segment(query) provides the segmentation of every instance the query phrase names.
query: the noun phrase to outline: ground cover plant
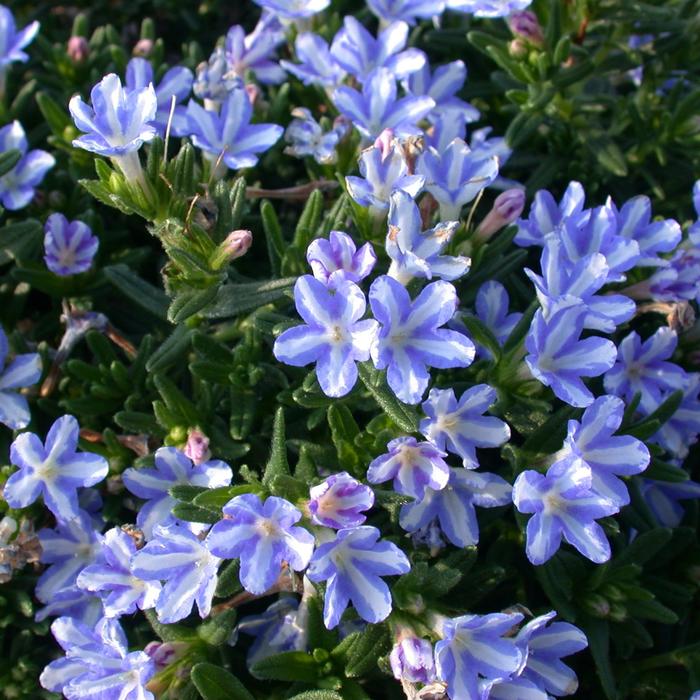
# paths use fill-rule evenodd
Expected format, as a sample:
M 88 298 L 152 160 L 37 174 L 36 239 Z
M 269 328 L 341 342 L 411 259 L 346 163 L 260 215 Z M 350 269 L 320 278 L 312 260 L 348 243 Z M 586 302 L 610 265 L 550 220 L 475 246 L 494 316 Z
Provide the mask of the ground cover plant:
M 293 0 L 96 2 L 0 5 L 0 451 L 0 697 L 114 700 L 361 700 L 365 699 L 538 700 L 565 697 L 652 700 L 700 698 L 699 518 L 700 350 L 700 4 L 695 0 Z

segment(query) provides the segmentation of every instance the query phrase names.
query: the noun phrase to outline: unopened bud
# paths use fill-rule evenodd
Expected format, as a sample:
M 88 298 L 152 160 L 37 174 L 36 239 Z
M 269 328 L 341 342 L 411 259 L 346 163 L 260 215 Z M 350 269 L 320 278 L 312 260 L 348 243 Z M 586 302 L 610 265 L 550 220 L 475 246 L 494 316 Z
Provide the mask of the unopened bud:
M 544 35 L 540 24 L 536 15 L 530 11 L 526 10 L 512 13 L 508 18 L 508 26 L 514 35 L 536 46 L 542 46 L 544 42 Z
M 609 616 L 611 608 L 609 601 L 601 595 L 593 593 L 583 600 L 583 608 L 590 614 L 599 618 L 606 618 Z
M 184 642 L 158 642 L 154 641 L 147 644 L 144 651 L 154 662 L 158 670 L 161 670 L 183 656 L 185 652 L 188 648 L 188 644 Z
M 209 438 L 198 429 L 189 430 L 187 442 L 184 449 L 184 453 L 194 464 L 198 465 L 208 460 L 211 455 L 209 448 Z
M 132 51 L 133 56 L 146 58 L 150 56 L 154 46 L 154 43 L 152 39 L 142 38 L 135 45 Z
M 211 267 L 215 270 L 220 270 L 227 264 L 233 260 L 242 257 L 248 251 L 252 244 L 253 239 L 252 232 L 248 230 L 237 230 L 230 233 L 227 237 L 217 248 L 212 255 L 210 262 Z
M 508 51 L 511 56 L 515 58 L 524 58 L 528 53 L 528 48 L 526 43 L 523 39 L 517 38 L 508 43 Z
M 414 683 L 429 683 L 435 679 L 435 671 L 432 645 L 429 641 L 412 636 L 406 636 L 397 643 L 393 648 L 389 658 L 394 677 L 399 680 L 404 680 Z
M 525 190 L 518 188 L 514 188 L 502 192 L 495 200 L 491 210 L 480 224 L 475 235 L 476 239 L 482 242 L 486 241 L 496 232 L 515 221 L 519 217 L 523 210 L 525 202 Z
M 68 41 L 67 46 L 67 54 L 72 61 L 76 63 L 83 63 L 88 57 L 90 52 L 88 43 L 85 37 L 81 36 L 71 36 Z

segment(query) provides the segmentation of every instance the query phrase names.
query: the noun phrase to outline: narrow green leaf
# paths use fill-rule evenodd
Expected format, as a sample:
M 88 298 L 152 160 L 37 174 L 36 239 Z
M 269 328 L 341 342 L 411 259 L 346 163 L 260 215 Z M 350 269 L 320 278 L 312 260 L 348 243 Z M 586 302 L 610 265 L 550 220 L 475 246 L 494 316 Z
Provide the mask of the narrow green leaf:
M 499 342 L 493 333 L 478 317 L 466 314 L 463 314 L 461 319 L 473 340 L 480 345 L 488 349 L 496 361 L 500 358 L 502 352 Z
M 363 383 L 382 410 L 395 422 L 398 427 L 407 432 L 411 433 L 416 431 L 418 426 L 417 414 L 407 405 L 399 401 L 387 385 L 382 372 L 375 370 L 369 362 L 359 363 L 359 375 Z
M 594 660 L 597 674 L 599 678 L 607 700 L 616 700 L 617 696 L 616 684 L 611 665 L 609 653 L 610 639 L 610 630 L 608 621 L 587 616 L 586 620 L 582 619 L 579 625 L 586 634 L 589 644 L 589 648 Z
M 236 559 L 228 562 L 220 569 L 218 576 L 217 584 L 215 592 L 216 597 L 223 598 L 231 597 L 242 590 L 242 586 L 239 579 L 240 567 L 240 560 Z
M 263 200 L 261 204 L 260 211 L 267 244 L 267 250 L 271 268 L 275 276 L 279 275 L 280 269 L 281 261 L 284 256 L 286 245 L 284 241 L 281 228 L 273 205 L 267 200 Z
M 180 361 L 181 359 L 189 349 L 192 336 L 192 330 L 183 325 L 179 325 L 172 332 L 164 342 L 155 350 L 146 363 L 146 369 L 150 372 L 159 372 Z
M 291 476 L 287 455 L 284 409 L 280 406 L 275 414 L 271 444 L 271 451 L 263 476 L 262 481 L 265 486 L 270 487 L 274 478 L 278 476 Z
M 199 626 L 197 632 L 199 637 L 206 643 L 212 646 L 221 646 L 229 640 L 237 619 L 237 611 L 234 609 L 227 609 L 217 615 L 210 617 Z
M 194 501 L 195 497 L 203 493 L 208 491 L 207 487 L 188 484 L 176 484 L 168 490 L 169 494 L 176 499 L 183 502 L 190 502 Z
M 641 440 L 646 440 L 657 432 L 675 413 L 683 400 L 684 396 L 683 391 L 679 389 L 673 392 L 657 409 L 640 421 L 626 429 L 624 432 Z
M 235 676 L 221 667 L 205 662 L 197 664 L 192 668 L 190 678 L 204 700 L 255 700 L 255 698 Z
M 198 313 L 215 300 L 218 293 L 218 285 L 214 284 L 206 289 L 191 290 L 180 294 L 171 302 L 167 312 L 168 320 L 175 324 L 182 323 L 192 316 Z
M 352 646 L 348 652 L 348 657 L 345 672 L 348 677 L 360 677 L 367 674 L 377 667 L 377 659 L 390 650 L 391 640 L 387 624 L 381 623 L 379 624 L 369 624 Z
M 178 502 L 172 509 L 172 513 L 176 518 L 190 522 L 212 524 L 219 522 L 221 519 L 221 513 L 217 511 L 188 503 Z
M 251 283 L 225 284 L 220 287 L 216 296 L 210 306 L 203 310 L 202 315 L 208 318 L 228 318 L 235 317 L 288 296 L 296 280 L 295 276 L 272 280 L 267 280 Z
M 117 264 L 103 269 L 104 276 L 127 298 L 159 319 L 165 320 L 167 315 L 168 297 L 163 291 L 147 282 L 133 272 L 124 264 Z
M 251 669 L 252 676 L 266 680 L 297 681 L 313 683 L 318 679 L 320 672 L 318 663 L 311 655 L 301 651 L 289 651 L 267 657 L 257 662 Z

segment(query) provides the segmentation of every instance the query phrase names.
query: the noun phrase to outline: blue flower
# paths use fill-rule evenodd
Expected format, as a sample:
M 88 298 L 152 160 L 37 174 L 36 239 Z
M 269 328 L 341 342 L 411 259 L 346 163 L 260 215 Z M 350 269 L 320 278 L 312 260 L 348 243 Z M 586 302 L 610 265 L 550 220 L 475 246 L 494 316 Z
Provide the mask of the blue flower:
M 155 84 L 153 70 L 150 62 L 143 58 L 137 57 L 131 59 L 127 65 L 125 86 L 126 90 L 144 90 L 153 84 L 157 101 L 157 110 L 154 118 L 151 122 L 161 136 L 165 135 L 172 105 L 172 98 L 175 97 L 175 105 L 171 125 L 171 133 L 176 136 L 185 136 L 187 129 L 187 123 L 185 108 L 182 104 L 189 96 L 192 90 L 193 78 L 192 72 L 187 67 L 177 66 L 167 71 L 157 85 Z
M 156 671 L 155 664 L 144 651 L 129 652 L 126 636 L 118 621 L 105 618 L 98 622 L 94 630 L 68 617 L 60 617 L 52 624 L 51 629 L 55 637 L 66 653 L 65 658 L 51 662 L 43 671 L 40 678 L 41 686 L 55 692 L 61 692 L 70 700 L 154 700 L 154 696 L 145 686 Z
M 478 121 L 480 115 L 479 111 L 469 103 L 465 102 L 456 96 L 457 92 L 462 89 L 467 76 L 467 70 L 463 61 L 459 60 L 439 66 L 431 73 L 430 65 L 427 61 L 421 69 L 412 73 L 402 82 L 407 93 L 413 95 L 427 95 L 435 101 L 436 105 L 428 117 L 432 121 L 441 118 L 461 120 L 468 122 Z
M 369 623 L 378 623 L 387 618 L 392 608 L 390 591 L 382 576 L 404 574 L 410 570 L 410 564 L 404 553 L 392 543 L 378 540 L 381 533 L 376 527 L 361 526 L 354 528 L 338 530 L 335 540 L 320 545 L 313 554 L 307 573 L 308 578 L 313 582 L 327 581 L 324 609 L 324 624 L 329 629 L 336 627 L 348 604 L 352 603 L 361 618 Z
M 188 131 L 194 145 L 203 150 L 208 160 L 213 164 L 221 157 L 222 162 L 229 168 L 234 170 L 254 166 L 258 161 L 258 154 L 269 150 L 283 133 L 284 128 L 275 124 L 250 124 L 253 109 L 246 91 L 242 88 L 234 88 L 223 101 L 220 114 L 206 110 L 194 101 L 190 101 L 187 108 L 187 114 L 189 122 Z
M 290 123 L 285 132 L 285 139 L 290 145 L 285 148 L 285 153 L 298 157 L 311 156 L 320 164 L 331 164 L 337 161 L 337 146 L 348 131 L 349 126 L 344 119 L 338 118 L 331 129 L 325 133 L 322 127 L 313 117 L 310 111 L 305 108 L 299 107 L 292 110 L 291 115 L 294 119 Z
M 365 313 L 366 303 L 364 294 L 357 285 L 347 279 L 338 280 L 331 289 L 310 275 L 304 275 L 297 280 L 294 290 L 296 309 L 306 323 L 284 331 L 276 340 L 273 349 L 274 356 L 280 361 L 293 366 L 303 366 L 316 362 L 316 374 L 321 387 L 327 396 L 338 397 L 346 395 L 355 385 L 358 373 L 356 362 L 369 360 L 371 344 L 377 328 L 376 320 L 360 320 Z
M 505 480 L 495 474 L 450 468 L 449 481 L 445 488 L 438 490 L 427 488 L 421 501 L 402 505 L 399 520 L 401 527 L 409 533 L 415 533 L 437 521 L 446 538 L 457 547 L 466 547 L 477 544 L 479 540 L 479 530 L 475 506 L 491 508 L 510 504 L 512 488 Z
M 479 679 L 494 680 L 509 678 L 521 665 L 523 658 L 522 652 L 516 645 L 513 639 L 504 636 L 524 618 L 521 613 L 493 613 L 485 615 L 465 615 L 452 619 L 446 619 L 442 625 L 442 640 L 437 643 L 435 650 L 435 657 L 438 677 L 446 682 L 448 695 L 453 700 L 476 700 L 480 697 L 478 689 Z
M 588 647 L 586 635 L 578 628 L 568 622 L 556 622 L 547 625 L 557 612 L 553 611 L 544 615 L 540 615 L 524 625 L 515 638 L 515 643 L 523 650 L 526 660 L 523 670 L 519 673 L 519 678 L 526 680 L 554 696 L 572 695 L 578 690 L 578 681 L 575 672 L 561 661 L 562 657 L 570 656 Z
M 667 327 L 661 327 L 643 343 L 639 335 L 633 331 L 620 342 L 614 366 L 605 374 L 604 383 L 606 391 L 631 402 L 637 392 L 641 394 L 640 409 L 647 414 L 655 410 L 663 400 L 666 392 L 686 388 L 688 380 L 687 375 L 681 367 L 667 360 L 671 358 L 676 348 L 678 340 L 676 332 Z
M 453 317 L 457 302 L 456 289 L 450 284 L 441 280 L 427 285 L 413 301 L 403 285 L 388 276 L 381 276 L 374 281 L 370 289 L 369 296 L 372 311 L 381 327 L 371 350 L 373 362 L 378 369 L 387 369 L 387 380 L 392 390 L 399 399 L 407 403 L 414 404 L 419 402 L 429 382 L 428 367 L 446 368 L 470 366 L 476 349 L 470 340 L 458 332 L 439 328 Z
M 99 246 L 99 240 L 93 235 L 89 226 L 81 221 L 75 221 L 69 222 L 63 214 L 55 213 L 46 218 L 45 229 L 44 248 L 45 252 L 44 259 L 49 270 L 60 276 L 68 276 L 87 271 L 90 267 Z
M 420 683 L 427 684 L 433 681 L 435 677 L 435 669 L 432 644 L 428 640 L 410 636 L 401 638 L 394 646 L 389 656 L 390 665 L 395 678 L 413 683 Z
M 535 285 L 538 299 L 545 315 L 549 315 L 552 308 L 561 303 L 562 297 L 578 300 L 585 305 L 587 312 L 584 318 L 584 328 L 597 330 L 608 333 L 614 332 L 617 326 L 631 319 L 636 311 L 636 304 L 628 297 L 621 294 L 597 294 L 608 280 L 610 272 L 605 256 L 599 253 L 594 253 L 584 256 L 572 263 L 561 240 L 552 237 L 547 239 L 541 257 L 542 277 L 526 268 L 525 272 Z
M 687 373 L 687 379 L 683 391 L 683 398 L 678 408 L 674 413 L 650 439 L 650 441 L 659 444 L 677 458 L 683 459 L 688 455 L 689 447 L 697 442 L 700 431 L 700 373 Z
M 693 202 L 697 220 L 694 222 L 688 230 L 689 239 L 693 245 L 700 246 L 700 180 L 698 180 L 694 183 L 693 190 Z
M 317 85 L 327 89 L 335 88 L 340 85 L 346 75 L 346 71 L 336 63 L 325 40 L 316 34 L 309 32 L 298 34 L 294 44 L 296 57 L 301 63 L 295 63 L 285 60 L 280 60 L 280 65 L 287 71 L 296 77 L 305 85 Z
M 389 208 L 391 195 L 398 191 L 403 191 L 412 198 L 416 197 L 423 188 L 425 181 L 423 176 L 409 174 L 408 166 L 403 148 L 399 142 L 391 138 L 390 132 L 384 132 L 372 146 L 362 151 L 359 161 L 359 166 L 361 177 L 349 176 L 345 178 L 347 189 L 352 199 L 362 206 L 369 207 L 374 211 L 381 212 Z M 386 133 L 387 139 L 383 138 Z
M 609 206 L 616 218 L 617 234 L 627 239 L 634 240 L 638 243 L 640 256 L 636 263 L 637 266 L 659 266 L 665 264 L 664 259 L 659 257 L 658 253 L 667 253 L 673 251 L 681 241 L 682 234 L 679 224 L 674 220 L 670 219 L 659 221 L 652 221 L 651 204 L 648 197 L 639 195 L 628 200 L 619 211 L 613 202 L 609 202 Z
M 252 32 L 246 36 L 244 28 L 239 25 L 232 26 L 227 33 L 225 43 L 225 54 L 229 69 L 234 74 L 242 81 L 246 80 L 248 72 L 254 73 L 255 79 L 264 84 L 279 84 L 285 80 L 286 74 L 276 60 L 275 50 L 285 40 L 284 33 L 280 24 L 272 15 L 263 15 Z
M 388 221 L 388 230 L 385 246 L 386 252 L 392 260 L 388 275 L 405 285 L 415 277 L 430 279 L 434 276 L 446 280 L 455 280 L 468 272 L 471 262 L 468 257 L 441 255 L 442 250 L 447 246 L 459 227 L 459 221 L 445 221 L 424 232 L 419 208 L 409 193 L 402 190 L 397 190 L 391 194 Z
M 661 526 L 666 527 L 677 527 L 681 522 L 686 510 L 680 505 L 679 500 L 700 499 L 700 483 L 689 480 L 686 472 L 678 467 L 677 474 L 678 481 L 662 481 L 647 479 L 643 479 L 641 491 L 645 501 Z
M 581 184 L 575 181 L 571 181 L 558 205 L 551 193 L 546 190 L 539 190 L 535 195 L 527 220 L 521 219 L 517 220 L 518 230 L 514 242 L 522 246 L 538 245 L 543 246 L 546 235 L 553 232 L 568 218 L 580 218 L 588 215 L 588 211 L 584 212 L 585 193 Z
M 159 621 L 165 624 L 173 623 L 185 618 L 190 614 L 195 603 L 202 619 L 209 615 L 217 581 L 217 570 L 222 560 L 212 553 L 206 540 L 202 542 L 193 533 L 179 526 L 164 527 L 155 526 L 153 539 L 133 555 L 131 562 L 132 574 L 146 581 L 164 581 L 155 606 Z
M 54 602 L 59 593 L 75 585 L 78 574 L 86 566 L 94 562 L 101 550 L 102 535 L 94 529 L 90 516 L 84 511 L 80 511 L 76 517 L 69 520 L 59 521 L 54 529 L 43 528 L 38 533 L 38 538 L 42 548 L 41 563 L 49 565 L 37 581 L 35 596 L 44 603 Z
M 19 122 L 16 120 L 0 129 L 0 154 L 12 149 L 18 150 L 21 155 L 20 159 L 12 169 L 0 177 L 0 201 L 5 208 L 12 211 L 21 209 L 28 205 L 34 197 L 35 189 L 42 181 L 47 171 L 55 165 L 55 158 L 47 152 L 39 149 L 28 151 L 28 144 L 24 130 Z
M 433 148 L 439 153 L 444 152 L 454 139 L 459 139 L 466 140 L 467 134 L 467 129 L 465 117 L 453 113 L 449 114 L 438 113 L 437 115 L 432 113 L 427 116 L 433 124 L 425 132 L 425 148 Z
M 0 51 L 0 86 L 0 95 L 4 95 L 5 72 L 10 64 L 14 62 L 28 62 L 29 56 L 22 50 L 32 42 L 39 30 L 40 24 L 36 21 L 30 23 L 23 29 L 18 32 L 12 12 L 7 7 L 0 5 Z
M 385 23 L 402 20 L 410 24 L 415 24 L 418 19 L 428 19 L 442 14 L 444 10 L 445 6 L 444 0 L 367 0 L 367 5 L 372 12 Z
M 612 282 L 624 281 L 626 277 L 624 273 L 636 265 L 640 257 L 639 245 L 636 240 L 626 238 L 617 234 L 617 224 L 614 212 L 607 206 L 593 208 L 586 216 L 566 218 L 556 233 L 561 240 L 569 260 L 573 263 L 591 254 L 599 253 L 604 255 L 609 269 L 607 281 Z
M 445 487 L 449 479 L 449 467 L 443 458 L 447 456 L 446 453 L 427 442 L 418 443 L 414 437 L 400 437 L 390 441 L 387 446 L 389 452 L 374 459 L 368 467 L 367 480 L 372 484 L 381 483 L 393 479 L 394 491 L 419 499 L 423 498 L 428 487 L 434 490 L 439 490 Z
M 179 450 L 173 447 L 162 447 L 155 452 L 155 466 L 151 468 L 127 468 L 122 475 L 123 483 L 131 493 L 149 501 L 140 507 L 137 517 L 137 524 L 143 531 L 146 539 L 151 539 L 155 525 L 180 525 L 194 532 L 200 533 L 208 528 L 200 524 L 179 522 L 171 513 L 173 507 L 177 502 L 175 498 L 169 495 L 169 490 L 176 485 L 188 484 L 211 488 L 227 486 L 231 483 L 232 471 L 227 464 L 219 460 L 212 460 L 196 465 Z
M 347 280 L 358 283 L 370 274 L 376 262 L 376 256 L 371 243 L 365 243 L 358 251 L 352 238 L 346 233 L 339 231 L 330 231 L 328 239 L 319 238 L 312 241 L 308 246 L 306 257 L 316 279 L 331 287 L 341 280 Z
M 480 286 L 476 296 L 475 305 L 476 315 L 492 332 L 500 344 L 503 345 L 519 321 L 522 317 L 522 313 L 518 312 L 509 313 L 509 296 L 503 284 L 495 280 L 491 280 Z M 478 352 L 490 358 L 490 352 L 481 346 L 477 345 Z
M 58 520 L 68 520 L 79 516 L 77 489 L 94 485 L 106 478 L 109 468 L 108 461 L 103 457 L 92 452 L 78 453 L 79 424 L 73 416 L 65 415 L 54 422 L 47 435 L 44 446 L 37 435 L 27 432 L 20 434 L 11 445 L 10 456 L 12 464 L 18 466 L 18 471 L 12 474 L 4 487 L 3 496 L 12 508 L 25 508 L 43 495 L 45 504 Z
M 362 92 L 346 86 L 341 86 L 334 91 L 332 98 L 334 104 L 338 111 L 349 119 L 353 125 L 368 141 L 375 139 L 384 129 L 392 129 L 397 137 L 419 135 L 421 131 L 416 124 L 434 108 L 435 103 L 432 98 L 425 96 L 416 97 L 408 96 L 398 99 L 396 81 L 392 73 L 385 68 L 378 68 L 369 75 L 362 86 Z
M 422 407 L 427 417 L 420 422 L 420 431 L 441 450 L 447 450 L 462 457 L 464 468 L 475 469 L 479 466 L 475 448 L 490 448 L 502 446 L 510 439 L 510 430 L 507 424 L 498 418 L 482 415 L 496 402 L 497 396 L 496 390 L 485 384 L 479 384 L 465 391 L 458 402 L 453 389 L 442 390 L 432 389 Z
M 650 460 L 649 451 L 643 442 L 629 435 L 612 436 L 621 425 L 625 408 L 623 401 L 613 396 L 603 396 L 595 400 L 585 411 L 580 421 L 570 420 L 563 448 L 557 454 L 557 459 L 568 457 L 579 460 L 582 465 L 589 468 L 592 476 L 591 490 L 620 507 L 629 503 L 629 495 L 625 483 L 617 477 L 639 474 L 647 468 Z
M 670 260 L 664 260 L 665 265 L 656 270 L 649 278 L 626 289 L 625 293 L 634 298 L 651 298 L 657 301 L 690 301 L 697 300 L 700 296 L 700 250 L 693 248 L 689 249 L 679 248 Z
M 242 617 L 237 626 L 237 632 L 252 636 L 254 640 L 247 653 L 246 661 L 249 670 L 262 660 L 276 654 L 291 651 L 305 651 L 307 646 L 307 633 L 302 620 L 299 619 L 299 605 L 296 598 L 285 596 L 276 601 L 261 614 Z
M 533 514 L 527 525 L 526 555 L 532 564 L 541 565 L 553 556 L 559 548 L 562 537 L 585 557 L 596 563 L 602 563 L 610 559 L 610 547 L 602 527 L 594 520 L 619 512 L 619 506 L 603 498 L 592 490 L 592 476 L 590 468 L 576 459 L 565 458 L 552 465 L 545 475 L 531 470 L 524 471 L 518 476 L 513 487 L 513 501 L 520 512 Z
M 233 498 L 223 508 L 225 518 L 213 526 L 207 537 L 207 545 L 212 552 L 225 559 L 240 558 L 240 580 L 246 590 L 258 596 L 271 588 L 280 576 L 283 562 L 287 562 L 290 568 L 296 571 L 303 571 L 308 564 L 314 547 L 314 537 L 305 529 L 293 525 L 302 518 L 301 512 L 284 499 L 272 496 L 262 503 L 260 497 L 254 494 L 244 494 Z
M 307 18 L 312 16 L 326 9 L 330 5 L 330 0 L 252 0 L 258 5 L 273 14 L 287 20 L 293 20 Z
M 531 4 L 533 0 L 446 0 L 446 9 L 454 11 L 472 14 L 476 17 L 485 17 L 489 18 L 498 17 L 506 17 L 514 12 L 523 10 Z
M 375 39 L 358 20 L 349 15 L 344 17 L 344 25 L 336 35 L 331 45 L 330 52 L 335 63 L 361 82 L 365 81 L 375 69 L 384 68 L 391 72 L 396 79 L 401 79 L 422 68 L 427 63 L 426 55 L 420 50 L 413 48 L 403 50 L 408 40 L 408 25 L 403 22 L 394 22 L 379 32 Z
M 344 471 L 332 475 L 319 484 L 310 489 L 310 498 L 308 506 L 312 521 L 316 524 L 337 529 L 355 527 L 361 524 L 367 519 L 363 512 L 372 508 L 374 501 L 374 494 L 371 488 L 358 481 Z
M 485 157 L 478 152 L 474 153 L 462 139 L 454 139 L 442 154 L 428 147 L 419 157 L 416 164 L 417 172 L 424 176 L 426 181 L 425 188 L 440 205 L 440 220 L 445 221 L 459 220 L 462 207 L 471 201 L 497 177 L 499 166 L 498 158 L 491 156 Z
M 73 585 L 58 590 L 52 594 L 49 602 L 43 607 L 37 610 L 34 620 L 41 622 L 49 617 L 68 616 L 92 628 L 105 615 L 101 599 Z
M 218 107 L 233 89 L 243 87 L 243 81 L 230 67 L 223 47 L 218 46 L 213 51 L 208 60 L 201 63 L 197 66 L 193 87 L 193 91 L 196 96 L 205 101 L 208 107 Z
M 14 359 L 8 363 L 9 343 L 4 331 L 0 326 L 0 422 L 13 430 L 23 429 L 30 423 L 30 413 L 27 399 L 16 390 L 35 385 L 41 377 L 42 369 L 41 356 L 36 353 L 17 354 Z
M 152 84 L 140 89 L 129 90 L 122 87 L 120 78 L 111 72 L 91 89 L 91 108 L 77 94 L 70 99 L 69 110 L 77 128 L 86 134 L 72 141 L 73 145 L 103 156 L 111 157 L 128 181 L 137 182 L 144 186 L 144 178 L 137 152 L 144 143 L 151 141 L 158 133 L 154 122 L 158 107 L 158 100 Z
M 161 584 L 156 581 L 143 581 L 133 575 L 131 561 L 137 550 L 136 545 L 132 537 L 120 528 L 115 527 L 105 533 L 101 543 L 101 550 L 97 561 L 85 567 L 78 576 L 77 583 L 79 587 L 90 592 L 99 594 L 103 601 L 104 610 L 107 617 L 117 617 L 134 613 L 137 609 L 146 610 L 154 607 L 161 590 Z
M 562 304 L 552 308 L 548 318 L 541 309 L 537 311 L 525 342 L 528 353 L 525 362 L 536 379 L 552 389 L 556 396 L 572 406 L 583 407 L 590 405 L 594 399 L 593 395 L 580 378 L 600 376 L 614 365 L 617 351 L 612 341 L 598 337 L 580 338 L 587 312 L 587 307 L 576 299 L 571 305 Z

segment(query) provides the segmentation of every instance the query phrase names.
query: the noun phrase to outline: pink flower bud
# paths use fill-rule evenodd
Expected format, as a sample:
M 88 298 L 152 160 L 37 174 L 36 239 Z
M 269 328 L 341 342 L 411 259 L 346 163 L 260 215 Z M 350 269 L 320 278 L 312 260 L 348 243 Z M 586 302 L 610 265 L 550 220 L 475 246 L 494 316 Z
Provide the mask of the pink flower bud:
M 254 105 L 260 96 L 261 92 L 260 88 L 256 84 L 252 83 L 247 83 L 244 88 L 251 104 Z
M 222 269 L 225 265 L 232 261 L 245 255 L 251 246 L 253 239 L 252 232 L 248 230 L 235 230 L 229 234 L 226 238 L 217 248 L 214 252 L 210 261 L 212 268 L 216 270 Z
M 90 52 L 88 43 L 85 37 L 79 36 L 73 36 L 69 38 L 67 45 L 67 54 L 72 61 L 76 63 L 83 63 L 88 57 Z
M 161 670 L 170 664 L 182 657 L 188 646 L 185 642 L 162 642 L 152 641 L 147 644 L 143 651 L 156 663 L 157 670 Z
M 380 150 L 382 161 L 387 158 L 391 151 L 394 138 L 394 132 L 390 129 L 384 129 L 377 138 L 374 143 L 374 147 Z
M 512 13 L 508 18 L 508 25 L 513 34 L 524 39 L 534 45 L 541 46 L 544 42 L 544 37 L 542 29 L 537 17 L 533 12 L 526 10 Z
M 496 199 L 491 210 L 480 224 L 476 232 L 476 239 L 483 242 L 490 238 L 494 233 L 513 222 L 519 217 L 523 210 L 525 202 L 525 190 L 518 188 L 514 188 L 502 192 Z
M 146 57 L 150 56 L 153 49 L 154 44 L 153 40 L 144 38 L 139 40 L 133 48 L 132 53 L 134 56 L 147 58 Z
M 196 465 L 200 464 L 208 460 L 211 455 L 209 448 L 209 438 L 198 429 L 189 430 L 187 441 L 184 450 L 184 454 Z

